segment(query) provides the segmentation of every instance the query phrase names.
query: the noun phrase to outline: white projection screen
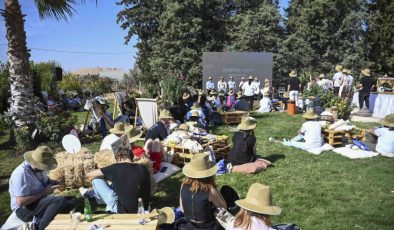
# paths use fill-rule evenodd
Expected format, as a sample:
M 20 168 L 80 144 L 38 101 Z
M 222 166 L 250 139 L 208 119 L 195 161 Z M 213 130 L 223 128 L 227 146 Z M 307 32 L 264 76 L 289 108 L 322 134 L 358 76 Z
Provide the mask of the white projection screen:
M 228 81 L 230 76 L 233 76 L 238 86 L 239 82 L 240 82 L 242 77 L 246 77 L 250 76 L 257 77 L 261 83 L 261 87 L 263 87 L 263 80 L 268 79 L 272 82 L 273 54 L 268 52 L 203 52 L 203 89 L 205 89 L 205 85 L 208 79 L 208 77 L 212 77 L 214 82 L 215 82 L 215 86 L 220 77 L 223 76 L 226 82 Z

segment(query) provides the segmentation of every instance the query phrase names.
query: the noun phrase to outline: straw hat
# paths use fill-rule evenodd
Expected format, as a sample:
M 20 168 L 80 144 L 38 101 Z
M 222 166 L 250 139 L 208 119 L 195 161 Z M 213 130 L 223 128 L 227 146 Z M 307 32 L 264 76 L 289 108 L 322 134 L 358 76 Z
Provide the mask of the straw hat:
M 218 97 L 224 97 L 226 95 L 224 93 L 220 93 L 219 92 Z
M 189 130 L 189 126 L 186 124 L 181 124 L 178 128 L 178 130 L 188 131 Z
M 212 80 L 212 77 L 208 77 L 208 80 Z
M 195 117 L 200 118 L 200 116 L 198 112 L 196 111 L 194 111 L 192 112 L 190 117 Z
M 185 165 L 182 171 L 184 175 L 190 178 L 194 178 L 197 179 L 210 177 L 216 174 L 218 167 L 217 165 L 212 162 L 208 160 L 208 154 L 206 153 L 199 153 L 194 155 L 189 163 Z
M 270 187 L 259 183 L 255 183 L 253 184 L 252 184 L 248 191 L 246 198 L 235 201 L 236 204 L 240 207 L 247 210 L 257 213 L 268 215 L 279 215 L 281 212 L 281 208 L 277 206 L 272 206 Z
M 255 128 L 256 127 L 256 123 L 257 123 L 256 119 L 252 117 L 244 117 L 241 122 L 237 127 L 238 130 L 251 130 Z
M 215 90 L 211 90 L 210 93 L 210 95 L 217 95 L 217 92 Z
M 114 126 L 114 127 L 109 130 L 112 134 L 121 135 L 125 134 L 125 124 L 121 122 L 116 122 Z
M 319 79 L 325 78 L 325 75 L 324 74 L 320 74 L 319 77 Z
M 342 65 L 336 65 L 335 68 L 336 71 L 342 71 L 343 67 Z
M 237 97 L 241 98 L 243 95 L 243 94 L 240 90 L 237 94 Z
M 142 131 L 141 130 L 137 130 L 133 125 L 131 125 L 126 128 L 125 132 L 128 138 L 130 143 L 133 143 L 139 139 L 137 138 L 140 138 L 142 134 Z
M 263 96 L 269 96 L 270 94 L 271 93 L 267 90 L 265 90 L 262 92 Z
M 192 104 L 194 105 L 190 108 L 193 110 L 197 109 L 201 109 L 201 107 L 199 103 L 196 102 Z
M 24 158 L 29 164 L 35 168 L 42 170 L 47 171 L 54 169 L 57 167 L 57 162 L 53 155 L 54 155 L 52 150 L 47 146 L 40 146 L 35 149 L 36 150 L 25 152 L 24 154 Z
M 234 91 L 233 90 L 229 90 L 228 95 L 234 95 Z
M 371 76 L 370 69 L 364 69 L 360 72 L 365 76 Z
M 347 71 L 347 74 L 352 74 L 352 72 L 349 68 Z
M 245 80 L 245 77 L 241 77 L 241 80 Z
M 319 117 L 319 115 L 315 114 L 313 110 L 312 109 L 308 109 L 306 113 L 304 113 L 302 117 L 306 119 L 315 119 Z
M 183 97 L 182 95 L 183 100 L 186 100 L 190 98 L 190 94 L 186 93 L 183 93 Z
M 342 73 L 347 74 L 348 73 L 348 69 L 344 68 L 342 71 Z
M 233 76 L 228 77 L 231 79 L 233 79 Z
M 394 113 L 392 114 L 386 115 L 382 120 L 381 118 L 380 123 L 384 125 L 384 126 L 393 127 L 394 127 Z
M 296 77 L 297 75 L 298 74 L 294 71 L 291 71 L 289 74 L 290 77 Z
M 164 109 L 162 110 L 161 110 L 159 115 L 159 119 L 173 119 L 173 118 L 169 110 Z
M 169 207 L 165 207 L 161 209 L 155 209 L 151 212 L 154 214 L 158 214 L 158 225 L 163 224 L 170 224 L 174 222 L 175 220 L 175 213 L 173 209 Z
M 248 79 L 249 80 L 253 80 L 253 76 L 249 76 Z

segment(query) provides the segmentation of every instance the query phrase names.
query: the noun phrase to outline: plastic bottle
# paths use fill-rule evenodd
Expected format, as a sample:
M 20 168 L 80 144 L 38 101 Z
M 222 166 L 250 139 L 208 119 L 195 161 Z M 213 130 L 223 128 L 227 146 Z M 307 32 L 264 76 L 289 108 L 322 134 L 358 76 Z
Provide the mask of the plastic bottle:
M 142 198 L 139 198 L 138 201 L 138 218 L 139 216 L 138 223 L 141 224 L 145 224 L 145 211 Z
M 84 215 L 85 221 L 90 222 L 94 221 L 93 220 L 93 215 L 89 200 L 88 198 L 85 198 L 84 213 Z

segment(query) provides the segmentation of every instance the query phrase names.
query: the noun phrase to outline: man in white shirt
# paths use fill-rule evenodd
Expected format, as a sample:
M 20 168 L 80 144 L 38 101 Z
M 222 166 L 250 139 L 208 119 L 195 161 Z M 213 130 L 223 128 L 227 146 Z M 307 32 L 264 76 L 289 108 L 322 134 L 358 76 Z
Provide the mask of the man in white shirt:
M 215 85 L 213 81 L 212 82 L 212 77 L 209 77 L 207 83 L 206 81 L 206 86 L 207 94 L 209 95 L 212 89 L 213 90 L 215 89 Z
M 218 92 L 221 93 L 226 93 L 227 91 L 227 84 L 224 80 L 224 79 L 223 75 L 221 78 L 220 76 L 220 80 L 217 83 Z
M 260 86 L 261 84 L 257 77 L 255 77 L 253 82 L 255 90 L 255 96 L 259 99 L 260 99 L 259 94 L 260 96 Z
M 336 72 L 333 77 L 334 87 L 334 93 L 337 97 L 339 93 L 339 91 L 343 77 L 343 72 L 342 74 L 343 66 L 341 65 L 337 65 L 335 68 Z
M 308 110 L 303 116 L 303 118 L 307 121 L 302 124 L 302 126 L 300 132 L 300 134 L 294 138 L 292 140 L 288 141 L 287 140 L 283 142 L 284 145 L 291 146 L 305 150 L 309 150 L 314 148 L 318 148 L 322 146 L 323 144 L 323 139 L 321 133 L 321 127 L 320 122 L 315 120 L 320 117 L 319 116 L 315 114 L 313 110 Z
M 245 82 L 242 86 L 243 94 L 249 102 L 250 106 L 250 110 L 253 110 L 254 95 L 255 91 L 255 85 L 253 83 L 253 77 L 251 76 L 248 77 L 248 82 Z
M 228 77 L 231 79 L 227 82 L 228 84 L 228 89 L 229 91 L 232 90 L 235 92 L 236 86 L 236 82 L 234 81 L 232 76 Z
M 382 128 L 372 129 L 368 130 L 367 135 L 366 133 L 367 140 L 366 144 L 369 148 L 371 151 L 375 151 L 379 153 L 384 156 L 390 157 L 394 157 L 394 114 L 389 114 L 391 115 L 384 116 L 386 117 L 379 122 L 384 126 Z
M 243 89 L 243 85 L 246 81 L 245 82 L 245 77 L 242 77 L 240 83 L 239 84 L 239 88 L 241 92 Z

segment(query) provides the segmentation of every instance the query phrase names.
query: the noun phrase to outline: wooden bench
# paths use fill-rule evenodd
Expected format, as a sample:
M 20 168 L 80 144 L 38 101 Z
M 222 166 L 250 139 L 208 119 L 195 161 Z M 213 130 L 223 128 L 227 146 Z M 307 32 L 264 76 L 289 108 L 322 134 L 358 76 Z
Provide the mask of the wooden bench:
M 46 229 L 49 230 L 59 230 L 82 229 L 88 229 L 89 225 L 95 224 L 100 225 L 110 230 L 124 230 L 128 229 L 143 230 L 153 230 L 157 229 L 158 221 L 158 214 L 146 214 L 145 218 L 147 222 L 143 225 L 138 223 L 138 219 L 139 219 L 137 214 L 99 214 L 93 215 L 94 221 L 92 222 L 87 222 L 83 220 L 84 216 L 81 214 L 81 222 L 79 222 L 77 228 L 74 224 L 72 219 L 69 214 L 58 214 L 55 218 Z
M 249 112 L 245 111 L 231 111 L 227 112 L 222 112 L 221 114 L 222 122 L 226 124 L 239 124 L 244 116 L 249 116 Z

